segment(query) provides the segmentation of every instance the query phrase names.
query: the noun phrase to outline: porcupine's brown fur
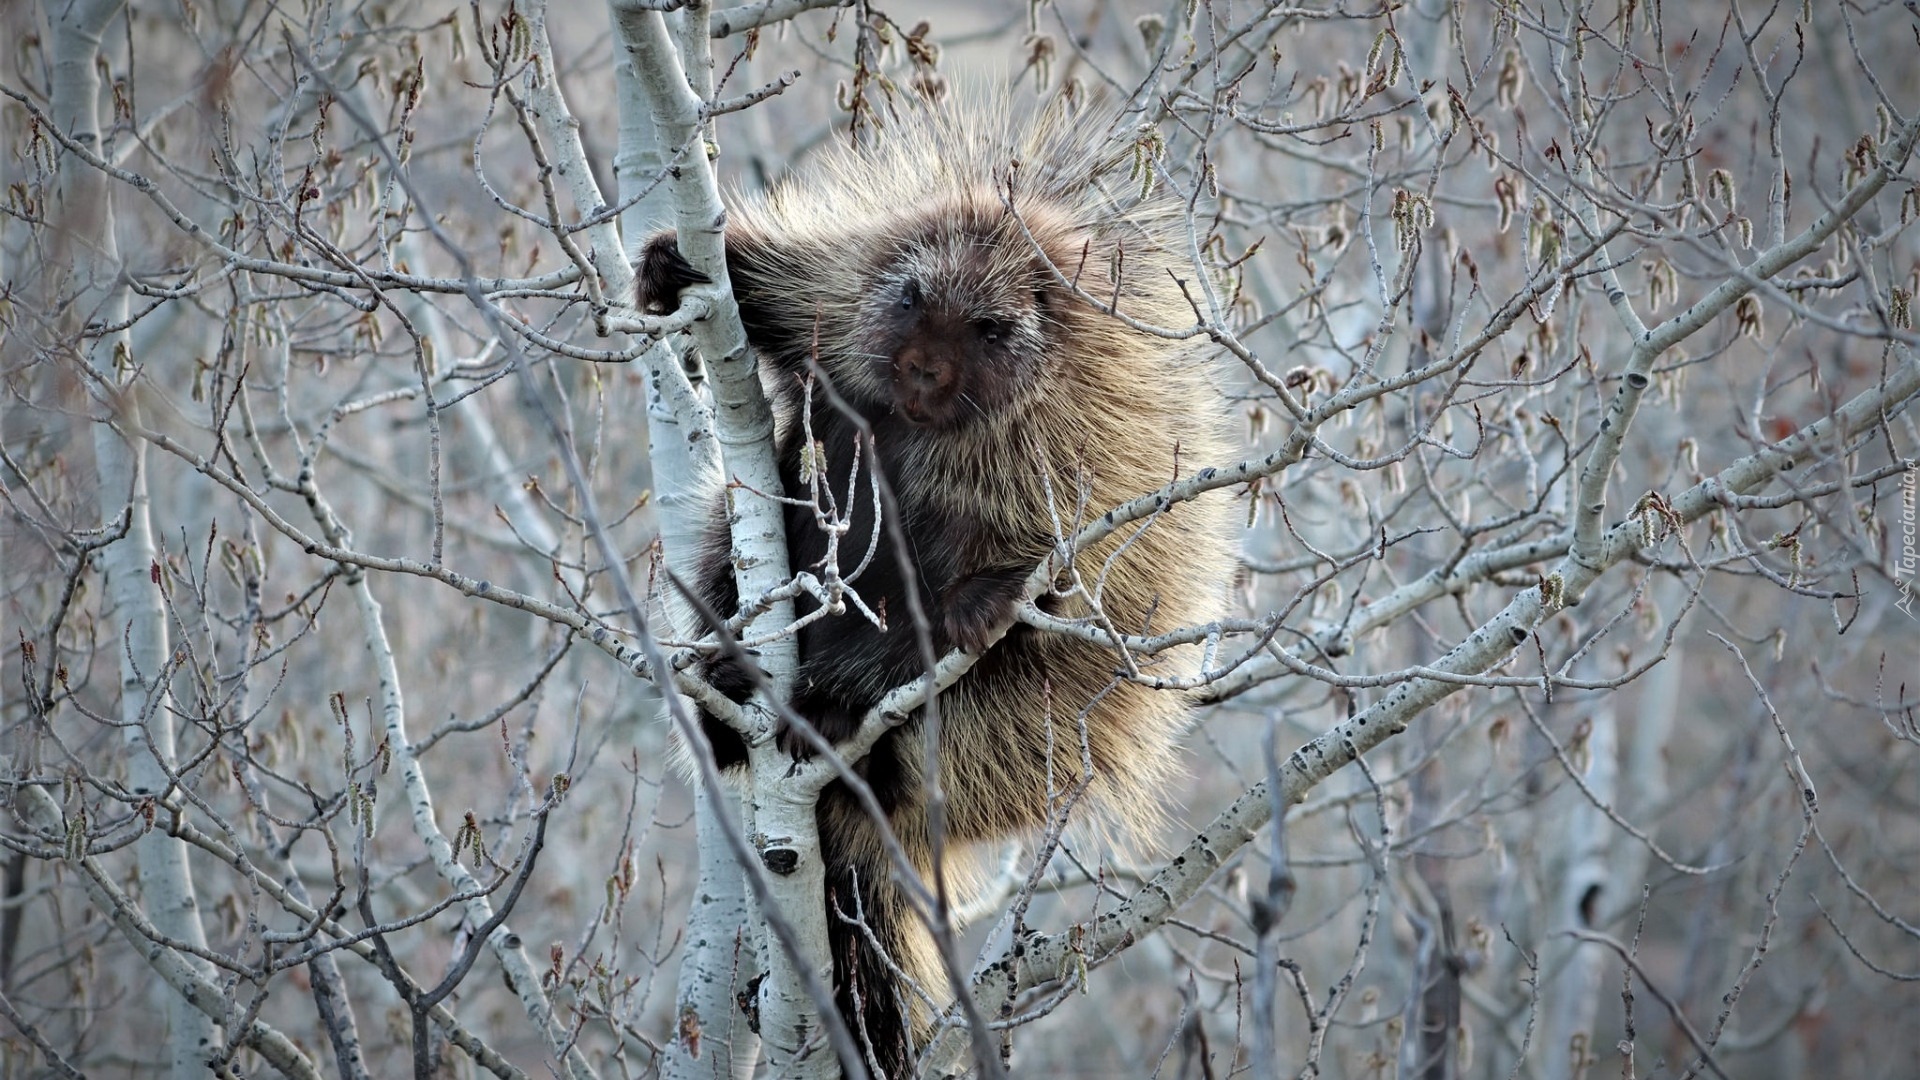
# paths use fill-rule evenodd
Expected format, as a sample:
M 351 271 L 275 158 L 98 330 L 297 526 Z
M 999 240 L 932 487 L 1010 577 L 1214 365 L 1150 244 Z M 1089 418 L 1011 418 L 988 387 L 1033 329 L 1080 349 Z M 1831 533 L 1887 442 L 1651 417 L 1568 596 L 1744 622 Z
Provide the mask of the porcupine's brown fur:
M 1002 106 L 947 104 L 902 117 L 873 149 L 832 151 L 767 196 L 733 200 L 725 238 L 728 272 L 780 422 L 777 453 L 788 494 L 806 495 L 801 407 L 810 354 L 836 392 L 871 424 L 880 464 L 896 493 L 936 651 L 975 646 L 1011 610 L 1028 575 L 1083 519 L 1226 458 L 1220 412 L 1195 345 L 1138 332 L 1072 294 L 1035 249 L 1088 294 L 1145 323 L 1178 328 L 1194 318 L 1173 277 L 1192 277 L 1169 207 L 1140 199 L 1129 150 L 1106 151 L 1063 106 L 1019 122 Z M 1174 737 L 1188 703 L 1114 677 L 1124 663 L 1113 648 L 1016 624 L 940 701 L 947 840 L 959 847 L 1035 831 L 1080 772 L 1081 719 L 1094 771 L 1086 806 L 1130 826 L 1152 822 L 1174 767 Z M 882 529 L 870 566 L 852 577 L 872 538 L 876 516 L 865 473 L 849 486 L 858 429 L 814 388 L 810 422 L 837 505 L 853 513 L 839 561 L 853 588 L 888 620 L 884 631 L 853 611 L 805 627 L 792 706 L 832 742 L 846 738 L 884 693 L 923 672 L 895 548 Z M 1221 617 L 1234 557 L 1229 508 L 1218 496 L 1180 505 L 1081 552 L 1074 565 L 1108 626 L 1123 633 L 1160 632 Z M 947 985 L 932 939 L 897 885 L 873 824 L 839 783 L 818 804 L 831 899 L 841 912 L 859 910 L 896 965 L 938 998 Z M 829 911 L 840 1008 L 890 1076 L 908 1074 L 909 1039 L 928 1019 L 857 930 Z M 873 788 L 908 856 L 930 881 L 932 849 L 923 797 L 923 742 L 917 719 L 887 735 L 857 768 Z M 651 311 L 671 307 L 679 289 L 698 280 L 669 233 L 654 236 L 643 253 L 641 303 Z M 700 582 L 707 603 L 725 615 L 739 604 L 720 509 Z M 827 547 L 810 508 L 786 510 L 792 565 L 816 571 Z M 1043 611 L 1101 625 L 1086 594 L 1043 596 Z M 745 760 L 740 736 L 710 719 L 705 724 L 723 767 Z M 752 680 L 719 662 L 708 674 L 728 695 L 744 700 Z M 1153 672 L 1191 672 L 1193 648 L 1140 659 Z

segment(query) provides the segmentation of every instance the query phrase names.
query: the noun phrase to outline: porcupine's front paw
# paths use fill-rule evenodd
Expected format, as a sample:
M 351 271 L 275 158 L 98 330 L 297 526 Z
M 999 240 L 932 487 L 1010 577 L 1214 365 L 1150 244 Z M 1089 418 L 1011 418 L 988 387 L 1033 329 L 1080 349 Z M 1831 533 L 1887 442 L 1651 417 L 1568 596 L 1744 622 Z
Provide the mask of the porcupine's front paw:
M 650 237 L 643 248 L 637 272 L 637 304 L 641 311 L 651 314 L 664 314 L 672 311 L 677 305 L 680 291 L 691 285 L 709 283 L 711 279 L 693 267 L 679 252 L 676 233 L 664 231 Z
M 755 687 L 764 677 L 755 670 L 752 659 L 743 653 L 723 653 L 706 660 L 701 673 L 707 682 L 727 698 L 737 703 L 743 703 L 750 697 Z
M 960 580 L 948 588 L 942 598 L 943 606 L 941 626 L 942 640 L 936 642 L 943 650 L 957 648 L 975 654 L 987 647 L 993 628 L 1009 619 L 1020 598 L 1026 575 L 1024 568 L 1001 571 L 988 571 Z

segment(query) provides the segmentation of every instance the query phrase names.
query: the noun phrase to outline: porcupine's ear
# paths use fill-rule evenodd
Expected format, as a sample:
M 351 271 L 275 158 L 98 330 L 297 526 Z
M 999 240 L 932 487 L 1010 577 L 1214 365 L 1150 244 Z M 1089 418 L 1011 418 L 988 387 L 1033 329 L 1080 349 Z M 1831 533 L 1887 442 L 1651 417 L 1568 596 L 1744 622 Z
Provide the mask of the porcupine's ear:
M 636 275 L 636 303 L 642 312 L 650 314 L 664 314 L 672 311 L 677 304 L 680 291 L 690 285 L 709 283 L 711 279 L 693 267 L 679 252 L 676 233 L 664 231 L 650 237 L 644 246 Z

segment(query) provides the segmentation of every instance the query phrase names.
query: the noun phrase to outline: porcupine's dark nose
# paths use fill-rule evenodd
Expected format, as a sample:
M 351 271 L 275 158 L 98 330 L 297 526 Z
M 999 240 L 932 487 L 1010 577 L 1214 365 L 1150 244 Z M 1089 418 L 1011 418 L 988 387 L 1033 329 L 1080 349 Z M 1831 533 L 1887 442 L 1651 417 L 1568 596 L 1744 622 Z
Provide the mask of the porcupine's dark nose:
M 895 357 L 894 381 L 897 404 L 908 419 L 916 423 L 929 423 L 937 420 L 958 381 L 959 361 L 951 344 L 923 339 L 908 342 Z
M 936 388 L 941 381 L 941 376 L 934 366 L 916 361 L 906 365 L 904 373 L 909 384 L 916 389 L 930 390 Z

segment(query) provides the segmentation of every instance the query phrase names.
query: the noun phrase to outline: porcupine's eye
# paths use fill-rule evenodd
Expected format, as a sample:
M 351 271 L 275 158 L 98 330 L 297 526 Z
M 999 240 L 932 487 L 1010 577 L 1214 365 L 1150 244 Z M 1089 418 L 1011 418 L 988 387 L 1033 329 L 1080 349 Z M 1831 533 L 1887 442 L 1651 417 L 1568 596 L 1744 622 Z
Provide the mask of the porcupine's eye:
M 983 321 L 976 324 L 976 331 L 983 343 L 990 345 L 996 345 L 1003 341 L 1010 333 L 1007 324 L 996 321 Z
M 912 310 L 917 306 L 920 296 L 920 290 L 917 281 L 909 280 L 901 287 L 897 306 L 903 312 Z

